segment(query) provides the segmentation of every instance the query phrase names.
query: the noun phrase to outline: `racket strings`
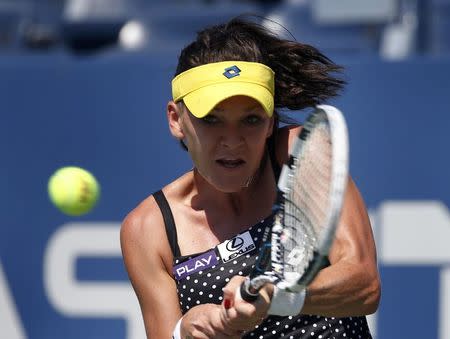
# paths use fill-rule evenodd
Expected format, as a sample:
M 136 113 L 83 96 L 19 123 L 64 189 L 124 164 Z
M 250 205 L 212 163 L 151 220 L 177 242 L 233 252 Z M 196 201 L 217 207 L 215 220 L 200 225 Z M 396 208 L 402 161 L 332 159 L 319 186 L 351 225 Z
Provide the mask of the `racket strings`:
M 303 213 L 295 204 L 289 203 L 286 211 L 285 209 L 285 232 L 288 232 L 290 236 L 288 239 L 296 244 L 300 243 L 298 241 L 300 235 L 304 234 L 308 237 L 315 239 L 316 234 L 314 228 L 310 227 L 311 223 L 307 221 L 308 216 Z M 298 227 L 300 225 L 303 227 Z
M 284 205 L 284 222 L 285 232 L 283 244 L 285 251 L 285 261 L 288 265 L 287 270 L 291 269 L 301 274 L 315 254 L 314 252 L 318 245 L 318 236 L 327 223 L 331 176 L 332 172 L 332 153 L 329 128 L 327 124 L 321 124 L 312 129 L 307 139 L 303 144 L 300 156 L 294 162 L 292 166 L 294 169 L 290 178 L 293 187 L 286 195 Z
M 285 223 L 283 243 L 286 255 L 285 256 L 285 265 L 290 266 L 286 271 L 294 271 L 302 273 L 300 266 L 306 267 L 304 261 L 308 258 L 312 258 L 314 250 L 314 245 L 316 242 L 316 235 L 314 230 L 308 220 L 308 216 L 303 213 L 295 204 L 288 203 L 285 212 Z
M 332 171 L 331 166 L 332 162 L 331 155 L 331 143 L 329 137 L 329 132 L 326 125 L 320 125 L 312 131 L 309 141 L 305 145 L 302 155 L 297 161 L 298 171 L 298 175 L 294 178 L 294 187 L 299 188 L 293 190 L 292 195 L 294 202 L 302 212 L 307 219 L 306 221 L 316 230 L 315 234 L 319 233 L 324 226 L 327 215 L 331 175 Z

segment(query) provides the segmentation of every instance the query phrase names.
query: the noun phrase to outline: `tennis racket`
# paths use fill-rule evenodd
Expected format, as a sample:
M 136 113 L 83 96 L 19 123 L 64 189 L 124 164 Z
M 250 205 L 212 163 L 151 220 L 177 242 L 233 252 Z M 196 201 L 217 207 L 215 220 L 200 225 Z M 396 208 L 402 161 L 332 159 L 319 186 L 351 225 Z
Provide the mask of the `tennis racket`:
M 241 286 L 240 292 L 243 299 L 249 302 L 256 300 L 259 291 L 265 283 L 272 283 L 291 292 L 301 291 L 311 282 L 327 261 L 329 252 L 339 220 L 348 178 L 348 138 L 345 120 L 341 112 L 333 106 L 319 105 L 308 117 L 292 148 L 288 162 L 283 166 L 278 183 L 277 200 L 273 207 L 274 221 L 273 226 L 266 229 L 263 238 L 263 244 L 253 271 Z

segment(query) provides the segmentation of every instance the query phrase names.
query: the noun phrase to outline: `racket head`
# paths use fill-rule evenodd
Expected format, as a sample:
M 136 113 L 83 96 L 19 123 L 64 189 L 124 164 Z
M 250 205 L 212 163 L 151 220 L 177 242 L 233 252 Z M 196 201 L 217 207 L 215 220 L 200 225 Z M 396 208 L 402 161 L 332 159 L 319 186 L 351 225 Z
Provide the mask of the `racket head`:
M 339 220 L 348 178 L 348 134 L 345 120 L 342 114 L 337 108 L 327 105 L 319 105 L 307 119 L 291 150 L 289 161 L 283 167 L 278 184 L 278 188 L 283 197 L 278 214 L 281 220 L 281 228 L 272 227 L 272 263 L 279 271 L 280 263 L 283 269 L 280 287 L 295 291 L 305 287 L 311 282 L 322 267 L 324 259 L 327 258 Z

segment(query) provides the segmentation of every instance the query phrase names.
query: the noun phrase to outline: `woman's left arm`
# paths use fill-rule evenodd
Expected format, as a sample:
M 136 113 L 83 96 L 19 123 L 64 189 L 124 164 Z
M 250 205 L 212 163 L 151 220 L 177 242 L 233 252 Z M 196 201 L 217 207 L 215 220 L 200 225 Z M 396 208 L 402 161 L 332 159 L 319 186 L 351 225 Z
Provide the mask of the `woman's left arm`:
M 304 306 L 301 313 L 308 314 L 319 314 L 325 316 L 339 317 L 365 315 L 373 313 L 377 310 L 381 293 L 380 280 L 377 266 L 376 251 L 372 230 L 366 208 L 362 198 L 353 180 L 349 178 L 342 212 L 334 241 L 329 254 L 330 265 L 322 270 L 308 287 Z

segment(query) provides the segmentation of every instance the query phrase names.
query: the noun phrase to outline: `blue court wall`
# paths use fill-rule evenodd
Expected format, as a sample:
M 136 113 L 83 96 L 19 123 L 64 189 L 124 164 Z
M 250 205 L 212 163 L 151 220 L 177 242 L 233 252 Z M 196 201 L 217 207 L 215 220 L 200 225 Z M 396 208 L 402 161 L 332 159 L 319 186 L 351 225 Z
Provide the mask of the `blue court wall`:
M 38 339 L 67 338 L 142 338 L 143 332 L 138 306 L 121 262 L 118 235 L 120 222 L 132 208 L 154 191 L 192 167 L 189 159 L 169 133 L 165 116 L 165 106 L 170 94 L 170 82 L 176 63 L 176 54 L 148 53 L 125 54 L 112 52 L 84 57 L 60 54 L 0 57 L 0 303 L 0 338 L 34 338 Z M 332 102 L 344 112 L 349 126 L 352 174 L 369 208 L 378 248 L 380 270 L 383 281 L 383 296 L 379 311 L 369 319 L 376 338 L 450 339 L 450 247 L 445 243 L 450 237 L 450 220 L 447 208 L 450 204 L 450 136 L 450 59 L 418 58 L 400 62 L 384 62 L 374 58 L 339 58 L 335 60 L 345 65 L 348 85 L 342 96 Z M 63 215 L 50 204 L 46 190 L 47 180 L 56 168 L 68 165 L 82 166 L 93 172 L 101 183 L 101 198 L 96 209 L 87 215 L 75 218 Z M 301 121 L 306 113 L 298 113 Z

